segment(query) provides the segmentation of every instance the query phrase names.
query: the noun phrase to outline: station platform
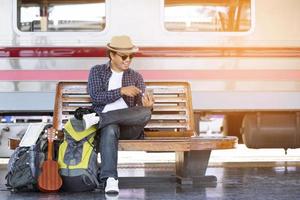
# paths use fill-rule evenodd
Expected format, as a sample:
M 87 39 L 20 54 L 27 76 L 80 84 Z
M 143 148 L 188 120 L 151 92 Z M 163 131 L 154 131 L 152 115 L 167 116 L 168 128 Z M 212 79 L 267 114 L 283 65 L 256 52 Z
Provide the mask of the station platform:
M 180 185 L 176 183 L 175 176 L 174 155 L 171 153 L 155 153 L 133 152 L 120 152 L 119 159 L 119 182 L 120 191 L 119 195 L 110 196 L 106 195 L 100 189 L 93 192 L 79 193 L 68 193 L 62 192 L 53 194 L 37 193 L 13 193 L 7 190 L 5 186 L 6 163 L 8 159 L 2 159 L 0 167 L 0 199 L 24 200 L 43 199 L 51 200 L 96 199 L 124 199 L 128 200 L 139 199 L 157 199 L 162 200 L 167 199 L 206 200 L 204 199 L 223 200 L 240 200 L 244 199 L 269 200 L 293 200 L 300 199 L 300 149 L 289 149 L 286 156 L 283 149 L 249 149 L 242 145 L 238 145 L 237 149 L 213 151 L 209 163 L 206 175 L 214 175 L 218 178 L 216 182 L 203 181 L 192 185 Z

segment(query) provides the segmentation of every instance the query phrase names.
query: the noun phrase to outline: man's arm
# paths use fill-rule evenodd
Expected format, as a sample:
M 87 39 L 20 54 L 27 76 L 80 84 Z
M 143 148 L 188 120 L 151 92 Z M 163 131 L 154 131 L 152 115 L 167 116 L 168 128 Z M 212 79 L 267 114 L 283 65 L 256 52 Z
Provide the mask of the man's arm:
M 98 103 L 102 105 L 105 105 L 113 102 L 120 98 L 121 98 L 121 93 L 120 88 L 108 91 L 106 91 L 105 87 L 106 86 L 102 84 L 100 70 L 95 67 L 92 67 L 90 71 L 88 81 L 88 90 L 90 97 L 91 95 L 92 100 L 94 103 Z
M 141 76 L 138 72 L 137 74 L 136 87 L 140 89 L 141 91 L 141 93 L 135 97 L 137 98 L 135 99 L 136 105 L 140 105 L 141 106 L 143 105 L 142 101 L 143 95 L 145 92 L 145 88 L 146 88 L 142 75 Z
M 136 86 L 143 92 L 136 96 L 136 100 L 137 104 L 138 105 L 146 107 L 149 107 L 153 109 L 154 101 L 153 95 L 154 94 L 150 95 L 145 91 L 146 87 L 142 76 L 139 74 L 137 74 L 137 79 Z

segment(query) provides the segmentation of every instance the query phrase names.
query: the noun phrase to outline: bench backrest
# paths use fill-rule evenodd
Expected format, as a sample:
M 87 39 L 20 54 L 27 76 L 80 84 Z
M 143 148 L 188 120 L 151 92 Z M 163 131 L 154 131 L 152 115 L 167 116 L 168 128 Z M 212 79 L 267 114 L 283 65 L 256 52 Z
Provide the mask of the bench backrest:
M 194 119 L 192 107 L 192 101 L 190 85 L 186 82 L 146 82 L 146 88 L 152 88 L 155 100 L 154 108 L 151 119 L 145 128 L 145 137 L 188 137 L 194 135 Z M 53 119 L 53 127 L 60 131 L 63 127 L 63 124 L 73 115 L 75 110 L 79 107 L 91 107 L 91 99 L 87 92 L 87 82 L 60 82 L 57 84 Z

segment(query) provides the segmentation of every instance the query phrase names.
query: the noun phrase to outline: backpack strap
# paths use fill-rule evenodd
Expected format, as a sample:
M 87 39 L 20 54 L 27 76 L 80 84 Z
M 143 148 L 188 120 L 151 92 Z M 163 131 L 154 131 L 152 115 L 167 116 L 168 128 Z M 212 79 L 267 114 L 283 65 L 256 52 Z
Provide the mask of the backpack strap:
M 90 127 L 91 128 L 86 129 L 82 131 L 76 131 L 73 126 L 71 122 L 71 120 L 67 120 L 69 121 L 65 124 L 64 128 L 65 130 L 74 140 L 79 141 L 93 133 L 96 132 L 97 128 L 95 125 Z
M 99 188 L 100 184 L 97 178 L 97 176 L 90 175 L 93 173 L 91 172 L 89 173 L 84 174 L 91 180 L 93 180 L 93 181 L 96 185 L 97 188 Z M 87 185 L 89 185 L 87 181 L 86 182 L 85 178 L 83 178 L 83 182 Z

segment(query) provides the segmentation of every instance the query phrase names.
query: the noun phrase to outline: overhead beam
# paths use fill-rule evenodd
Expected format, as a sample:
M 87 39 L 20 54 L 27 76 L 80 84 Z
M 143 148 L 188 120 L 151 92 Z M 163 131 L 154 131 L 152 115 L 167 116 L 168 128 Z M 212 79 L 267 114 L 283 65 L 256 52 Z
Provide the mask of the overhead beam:
M 47 0 L 48 4 L 78 4 L 95 3 L 103 3 L 106 1 L 104 0 L 87 0 L 89 1 L 85 0 Z M 22 4 L 42 4 L 43 2 L 43 0 L 21 0 Z
M 229 5 L 231 0 L 165 0 L 165 6 L 174 6 L 191 5 L 207 5 L 214 6 L 212 5 L 220 6 Z M 239 0 L 245 3 L 250 3 L 251 0 Z

